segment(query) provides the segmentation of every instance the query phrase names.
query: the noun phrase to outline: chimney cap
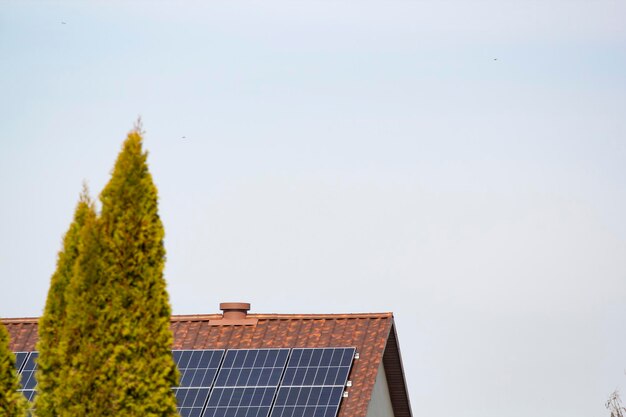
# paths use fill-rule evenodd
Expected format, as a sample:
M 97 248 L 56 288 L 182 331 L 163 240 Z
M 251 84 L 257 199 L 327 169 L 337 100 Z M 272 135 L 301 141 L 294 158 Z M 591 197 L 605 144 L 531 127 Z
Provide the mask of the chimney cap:
M 258 319 L 254 318 L 248 318 L 247 313 L 250 308 L 250 303 L 236 302 L 223 302 L 218 305 L 223 312 L 221 319 L 209 320 L 210 325 L 224 326 L 227 325 L 257 325 Z
M 224 311 L 225 312 L 229 310 L 244 310 L 246 311 L 250 310 L 250 303 L 236 302 L 222 302 L 224 303 L 220 303 L 220 309 Z

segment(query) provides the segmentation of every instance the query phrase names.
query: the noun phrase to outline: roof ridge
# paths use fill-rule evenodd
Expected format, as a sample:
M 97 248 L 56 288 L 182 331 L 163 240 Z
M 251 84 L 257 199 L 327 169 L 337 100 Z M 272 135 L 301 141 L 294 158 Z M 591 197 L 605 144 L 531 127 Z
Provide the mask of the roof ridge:
M 274 320 L 305 319 L 346 319 L 369 318 L 393 318 L 393 312 L 384 312 L 382 313 L 364 313 L 316 314 L 294 314 L 272 313 L 250 313 L 245 317 L 261 320 Z M 172 321 L 200 321 L 221 319 L 222 315 L 214 313 L 212 314 L 178 315 L 173 315 L 171 318 Z
M 0 318 L 0 322 L 1 322 L 5 324 L 18 323 L 36 323 L 39 321 L 39 317 L 23 317 L 21 318 Z
M 303 314 L 267 313 L 249 313 L 247 317 L 252 318 L 269 320 L 308 319 L 347 319 L 370 318 L 393 318 L 393 312 L 382 312 L 380 313 L 325 313 Z M 221 319 L 222 315 L 218 313 L 211 313 L 209 314 L 175 315 L 171 316 L 171 322 L 186 321 L 201 321 Z M 7 324 L 26 323 L 37 323 L 40 317 L 22 317 L 20 318 L 0 318 L 0 322 Z

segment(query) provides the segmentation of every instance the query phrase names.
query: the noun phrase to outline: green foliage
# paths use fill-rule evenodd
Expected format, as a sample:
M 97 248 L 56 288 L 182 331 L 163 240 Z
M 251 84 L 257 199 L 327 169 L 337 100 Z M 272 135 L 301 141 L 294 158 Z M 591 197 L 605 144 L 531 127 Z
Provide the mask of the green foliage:
M 67 287 L 66 296 L 67 309 L 66 314 L 66 322 L 62 329 L 59 346 L 60 356 L 66 359 L 66 366 L 62 367 L 60 377 L 62 384 L 56 391 L 57 397 L 55 401 L 57 416 L 99 416 L 98 411 L 90 407 L 91 395 L 90 390 L 97 388 L 97 368 L 90 365 L 96 360 L 97 348 L 94 338 L 96 326 L 101 324 L 98 318 L 106 303 L 99 292 L 102 278 L 101 273 L 101 247 L 98 231 L 98 220 L 95 213 L 91 212 L 85 217 L 79 238 L 79 255 L 75 263 L 73 278 Z
M 22 393 L 17 391 L 20 387 L 18 376 L 15 367 L 15 358 L 13 354 L 9 349 L 9 335 L 4 325 L 0 322 L 0 416 L 5 417 L 23 417 L 27 414 L 28 404 Z
M 40 320 L 38 329 L 39 337 L 37 349 L 40 353 L 38 360 L 37 383 L 38 394 L 35 400 L 35 407 L 37 411 L 37 417 L 53 417 L 58 415 L 58 402 L 63 385 L 62 376 L 68 363 L 64 358 L 64 354 L 61 348 L 61 337 L 66 320 L 66 293 L 74 275 L 75 267 L 80 251 L 80 238 L 85 222 L 95 218 L 95 211 L 85 188 L 76 207 L 73 221 L 64 237 L 63 248 L 58 255 L 56 271 L 52 276 L 45 307 L 44 313 Z
M 157 210 L 157 191 L 147 167 L 147 155 L 142 149 L 142 132 L 137 128 L 129 133 L 117 160 L 110 180 L 101 194 L 102 210 L 100 217 L 86 220 L 82 230 L 74 280 L 70 283 L 67 294 L 67 319 L 63 331 L 61 348 L 71 364 L 63 378 L 64 386 L 60 395 L 59 416 L 78 416 L 165 417 L 176 416 L 176 402 L 171 387 L 177 384 L 178 373 L 171 354 L 172 335 L 169 326 L 171 312 L 163 273 L 165 254 L 163 242 L 164 232 Z

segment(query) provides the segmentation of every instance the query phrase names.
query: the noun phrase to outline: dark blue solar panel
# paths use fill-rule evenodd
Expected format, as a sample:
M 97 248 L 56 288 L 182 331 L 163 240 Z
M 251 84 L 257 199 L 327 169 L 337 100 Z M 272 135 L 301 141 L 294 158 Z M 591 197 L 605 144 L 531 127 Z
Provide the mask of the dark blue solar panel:
M 34 398 L 36 393 L 35 389 L 36 383 L 35 374 L 37 367 L 36 360 L 38 357 L 38 352 L 32 352 L 26 358 L 22 367 L 21 374 L 21 381 L 22 391 L 25 397 L 31 402 Z
M 251 349 L 249 350 L 228 350 L 208 401 L 203 417 L 267 417 L 289 355 L 289 349 Z
M 16 352 L 15 355 L 16 363 L 15 361 L 15 366 L 18 373 L 20 372 L 23 365 L 25 361 L 29 354 L 29 352 Z
M 271 416 L 276 417 L 335 417 L 337 413 L 344 389 L 344 387 L 283 387 L 279 390 Z
M 180 382 L 178 387 L 210 387 L 212 384 L 224 354 L 224 350 L 180 350 L 172 352 L 176 364 L 180 372 Z
M 275 349 L 228 350 L 225 355 L 223 350 L 189 350 L 173 351 L 173 357 L 181 373 L 180 386 L 173 387 L 177 400 L 178 411 L 182 417 L 268 417 L 271 409 L 271 417 L 336 417 L 339 406 L 355 352 L 355 348 L 326 348 L 322 349 L 292 349 Z M 21 392 L 31 402 L 36 394 L 36 360 L 39 352 L 17 352 L 16 357 L 16 367 L 20 373 L 22 386 Z
M 336 417 L 355 352 L 355 348 L 321 348 L 319 349 L 293 349 L 279 390 L 272 410 L 271 417 Z
M 211 388 L 176 388 L 175 393 L 177 400 L 177 410 L 182 417 L 200 417 Z
M 183 417 L 200 417 L 219 367 L 225 350 L 177 350 L 172 352 L 176 364 L 180 372 L 180 382 L 178 387 L 173 388 L 177 399 L 177 407 L 179 414 Z

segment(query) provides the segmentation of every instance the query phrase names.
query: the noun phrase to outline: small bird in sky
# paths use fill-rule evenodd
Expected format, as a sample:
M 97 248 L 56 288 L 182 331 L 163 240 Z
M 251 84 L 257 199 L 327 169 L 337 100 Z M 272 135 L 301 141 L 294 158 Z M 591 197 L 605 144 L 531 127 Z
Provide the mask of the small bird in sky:
M 183 136 L 180 138 L 185 139 L 186 139 L 186 136 Z
M 497 58 L 492 59 L 495 61 L 497 61 Z
M 61 24 L 64 25 L 67 23 L 65 21 L 61 21 Z

